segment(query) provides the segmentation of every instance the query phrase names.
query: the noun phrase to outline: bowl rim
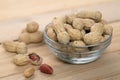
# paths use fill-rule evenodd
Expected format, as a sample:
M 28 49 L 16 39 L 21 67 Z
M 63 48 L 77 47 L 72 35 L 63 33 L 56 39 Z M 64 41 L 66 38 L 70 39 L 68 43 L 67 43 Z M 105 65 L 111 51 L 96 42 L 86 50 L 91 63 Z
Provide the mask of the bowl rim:
M 47 25 L 46 25 L 43 32 L 44 38 L 46 37 L 47 39 L 53 43 L 63 46 L 75 48 L 85 48 L 97 46 L 106 44 L 106 42 L 107 44 L 110 39 L 111 41 L 112 35 L 111 33 L 108 38 L 103 42 L 100 42 L 96 44 L 92 44 L 85 46 L 73 46 L 65 44 L 59 43 L 49 38 L 47 34 L 47 28 L 49 24 L 52 24 L 50 23 Z

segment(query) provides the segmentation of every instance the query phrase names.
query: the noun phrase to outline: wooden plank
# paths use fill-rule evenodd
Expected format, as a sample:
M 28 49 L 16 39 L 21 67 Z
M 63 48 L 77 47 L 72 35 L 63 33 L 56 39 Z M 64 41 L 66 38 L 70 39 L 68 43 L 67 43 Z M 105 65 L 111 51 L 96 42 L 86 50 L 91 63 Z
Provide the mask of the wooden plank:
M 22 17 L 29 16 L 33 15 L 47 12 L 51 11 L 60 10 L 68 9 L 78 7 L 89 5 L 93 5 L 101 3 L 105 3 L 110 2 L 115 0 L 90 0 L 92 1 L 85 0 L 35 0 L 37 1 L 31 0 L 1 0 L 0 3 L 0 9 L 1 13 L 0 11 L 1 18 L 0 16 L 0 21 L 12 19 L 18 18 Z
M 119 80 L 120 78 L 119 72 L 118 74 L 116 74 L 113 76 L 107 77 L 109 78 L 101 79 L 102 80 Z

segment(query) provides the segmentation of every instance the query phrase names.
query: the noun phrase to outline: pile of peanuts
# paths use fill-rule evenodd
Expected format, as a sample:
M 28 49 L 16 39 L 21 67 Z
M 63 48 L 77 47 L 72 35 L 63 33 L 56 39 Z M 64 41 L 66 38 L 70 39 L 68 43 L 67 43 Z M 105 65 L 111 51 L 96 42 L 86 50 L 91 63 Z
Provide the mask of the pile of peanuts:
M 29 68 L 25 69 L 23 73 L 26 78 L 28 78 L 30 77 L 34 74 L 36 69 L 35 68 L 37 66 L 38 66 L 38 69 L 36 70 L 39 70 L 44 73 L 51 74 L 53 73 L 53 71 L 52 67 L 47 64 L 43 64 L 43 58 L 38 54 L 34 52 L 32 52 L 28 53 L 28 47 L 27 45 L 31 43 L 42 43 L 43 41 L 43 35 L 42 31 L 38 31 L 39 26 L 37 22 L 31 22 L 27 24 L 25 29 L 23 29 L 18 39 L 18 41 L 7 40 L 2 43 L 4 49 L 8 52 L 12 53 L 16 53 L 16 54 L 13 59 L 13 63 L 17 66 L 24 66 L 29 64 L 30 63 L 35 66 L 35 67 L 31 66 Z
M 52 22 L 48 25 L 47 30 L 47 34 L 49 38 L 59 43 L 73 46 L 83 46 L 95 44 L 102 42 L 104 42 L 108 37 L 108 36 L 112 34 L 113 30 L 113 28 L 109 25 L 108 25 L 106 20 L 102 19 L 102 13 L 98 11 L 82 11 L 80 12 L 75 14 L 71 14 L 60 17 L 55 17 Z

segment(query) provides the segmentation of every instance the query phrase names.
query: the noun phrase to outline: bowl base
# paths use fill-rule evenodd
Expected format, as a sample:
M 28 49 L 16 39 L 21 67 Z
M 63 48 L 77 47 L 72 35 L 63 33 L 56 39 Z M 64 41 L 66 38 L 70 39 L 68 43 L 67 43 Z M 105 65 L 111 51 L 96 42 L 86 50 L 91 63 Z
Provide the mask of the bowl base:
M 73 64 L 85 64 L 95 61 L 100 58 L 100 56 L 96 56 L 92 57 L 88 58 L 90 57 L 86 58 L 65 58 L 58 56 L 57 56 L 59 59 L 65 62 Z
M 89 54 L 89 56 L 81 58 L 81 57 L 76 58 L 72 58 L 68 56 L 60 55 L 58 53 L 54 53 L 59 59 L 65 62 L 73 64 L 84 64 L 92 62 L 100 58 L 101 57 L 101 53 L 96 53 L 98 54 L 94 53 L 96 54 Z

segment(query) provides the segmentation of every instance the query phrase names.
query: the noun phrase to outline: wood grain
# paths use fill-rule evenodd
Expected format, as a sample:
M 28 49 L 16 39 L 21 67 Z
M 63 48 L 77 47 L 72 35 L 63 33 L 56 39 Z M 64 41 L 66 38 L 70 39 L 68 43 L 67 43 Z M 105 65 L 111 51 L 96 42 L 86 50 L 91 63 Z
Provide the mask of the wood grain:
M 99 10 L 103 13 L 103 17 L 108 20 L 113 27 L 114 29 L 113 33 L 113 37 L 111 45 L 105 50 L 104 54 L 101 58 L 94 62 L 88 64 L 82 65 L 74 65 L 63 62 L 55 57 L 47 46 L 48 45 L 42 44 L 34 44 L 28 45 L 29 51 L 30 52 L 34 52 L 38 53 L 44 58 L 44 62 L 42 63 L 46 63 L 50 65 L 54 68 L 54 73 L 53 75 L 49 75 L 45 74 L 39 72 L 39 70 L 36 71 L 34 76 L 29 79 L 24 78 L 23 73 L 23 71 L 28 67 L 32 65 L 28 64 L 30 65 L 20 67 L 16 66 L 12 63 L 12 59 L 15 55 L 15 53 L 9 53 L 4 50 L 0 44 L 0 65 L 1 63 L 0 70 L 0 80 L 120 80 L 120 41 L 120 36 L 119 38 L 120 32 L 120 14 L 119 7 L 120 1 L 116 1 L 116 2 L 100 4 L 87 7 L 78 8 L 74 9 L 60 11 L 56 11 L 39 15 L 30 17 L 27 17 L 19 19 L 4 21 L 0 23 L 0 42 L 7 39 L 9 40 L 13 40 L 18 38 L 18 36 L 23 28 L 25 28 L 26 23 L 30 21 L 37 21 L 40 25 L 40 30 L 43 30 L 45 25 L 46 26 L 49 23 L 54 16 L 59 16 L 70 13 L 73 11 L 77 12 L 85 9 L 90 10 Z M 37 66 L 36 69 L 38 68 Z
M 115 0 L 90 0 L 92 1 L 86 0 L 35 0 L 37 1 L 33 0 L 0 0 L 0 21 L 13 19 L 23 17 L 35 15 L 48 12 L 59 10 L 62 10 L 74 8 L 88 5 L 94 5 L 98 3 L 104 3 L 113 1 Z

